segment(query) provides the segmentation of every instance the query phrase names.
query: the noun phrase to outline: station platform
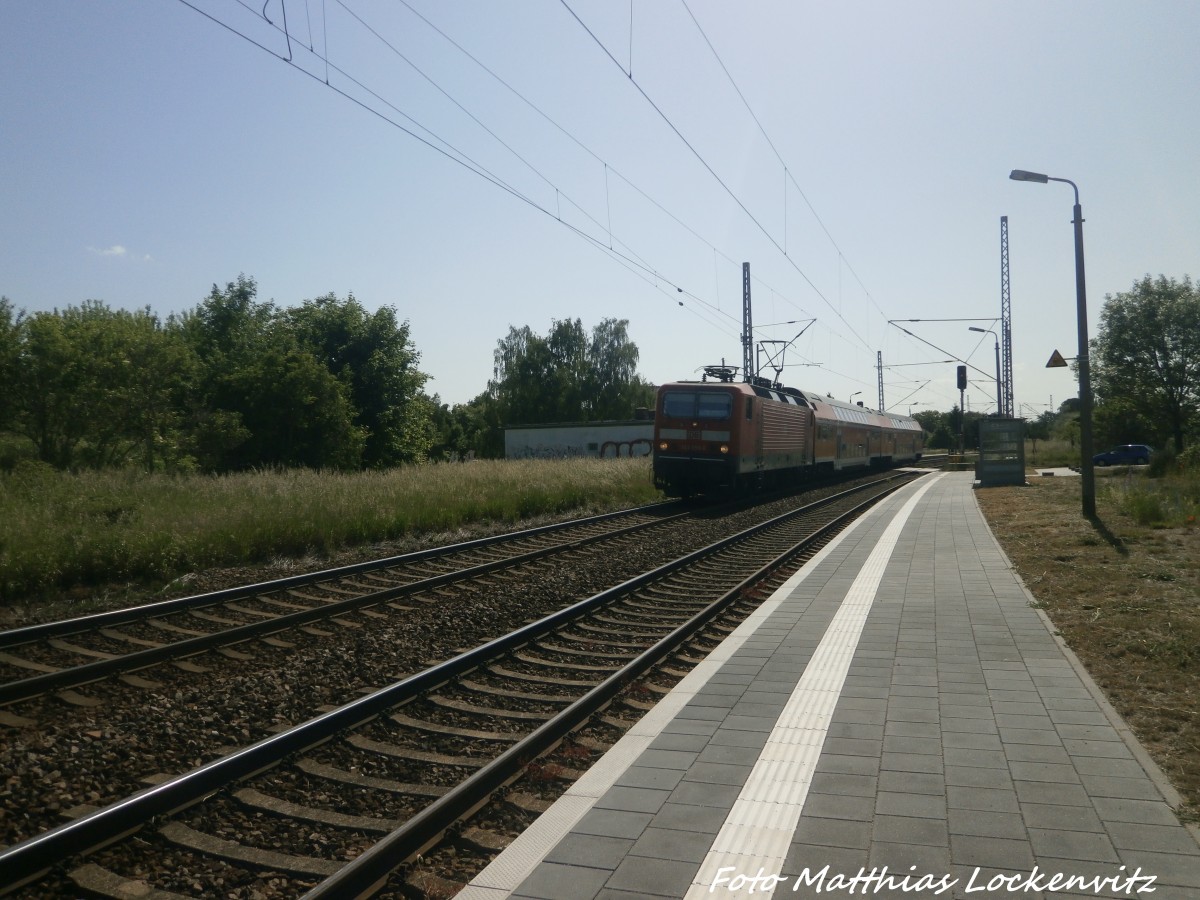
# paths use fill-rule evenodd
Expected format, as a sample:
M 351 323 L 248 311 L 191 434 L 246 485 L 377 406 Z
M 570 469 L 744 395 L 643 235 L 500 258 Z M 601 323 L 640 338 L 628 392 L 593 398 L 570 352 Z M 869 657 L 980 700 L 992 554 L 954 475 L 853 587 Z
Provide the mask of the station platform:
M 1171 809 L 1180 800 L 1037 608 L 987 526 L 973 495 L 971 473 L 940 473 L 909 484 L 848 528 L 774 594 L 461 893 L 462 900 L 777 897 L 973 898 L 1150 897 L 1159 900 L 1200 899 L 1200 845 Z

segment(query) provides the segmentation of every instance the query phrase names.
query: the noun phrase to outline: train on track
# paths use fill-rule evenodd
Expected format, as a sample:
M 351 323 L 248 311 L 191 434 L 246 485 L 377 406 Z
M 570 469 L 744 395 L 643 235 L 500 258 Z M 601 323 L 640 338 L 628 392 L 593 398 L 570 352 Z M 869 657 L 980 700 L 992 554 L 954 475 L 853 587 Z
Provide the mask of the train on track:
M 817 394 L 783 386 L 763 378 L 734 382 L 735 369 L 711 365 L 700 382 L 675 382 L 662 385 L 657 391 L 653 445 L 654 484 L 670 496 L 684 497 L 704 493 L 747 491 L 798 484 L 818 474 L 853 469 L 885 468 L 920 460 L 924 449 L 922 425 L 910 417 L 870 409 Z

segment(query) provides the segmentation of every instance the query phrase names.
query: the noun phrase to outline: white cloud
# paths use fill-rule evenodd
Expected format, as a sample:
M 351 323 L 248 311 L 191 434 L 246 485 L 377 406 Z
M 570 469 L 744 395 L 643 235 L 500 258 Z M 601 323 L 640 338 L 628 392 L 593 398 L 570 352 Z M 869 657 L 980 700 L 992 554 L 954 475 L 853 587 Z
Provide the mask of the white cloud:
M 151 262 L 153 260 L 150 254 L 133 254 L 123 245 L 115 244 L 109 247 L 101 249 L 90 246 L 87 247 L 88 252 L 96 256 L 102 257 L 134 259 L 144 262 Z

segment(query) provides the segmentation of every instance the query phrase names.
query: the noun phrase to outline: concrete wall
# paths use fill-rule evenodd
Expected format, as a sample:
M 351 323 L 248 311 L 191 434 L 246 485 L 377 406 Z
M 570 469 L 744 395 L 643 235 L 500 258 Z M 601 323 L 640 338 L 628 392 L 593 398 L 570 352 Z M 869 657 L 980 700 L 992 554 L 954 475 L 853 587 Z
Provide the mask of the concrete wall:
M 507 458 L 532 458 L 613 457 L 646 456 L 650 455 L 653 436 L 653 421 L 631 421 L 627 422 L 603 422 L 561 425 L 510 426 L 505 429 L 505 454 Z

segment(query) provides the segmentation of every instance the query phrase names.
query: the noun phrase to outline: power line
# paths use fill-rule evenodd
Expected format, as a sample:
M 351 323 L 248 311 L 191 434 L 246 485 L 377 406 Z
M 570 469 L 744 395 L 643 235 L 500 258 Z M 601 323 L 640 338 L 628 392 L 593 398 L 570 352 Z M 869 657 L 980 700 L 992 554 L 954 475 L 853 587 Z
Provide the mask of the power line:
M 502 86 L 534 112 L 597 162 L 604 166 L 606 171 L 618 178 L 645 200 L 715 253 L 732 265 L 740 267 L 741 262 L 719 248 L 672 212 L 585 143 L 515 87 L 406 0 L 399 0 L 412 14 Z M 781 291 L 773 288 L 756 275 L 752 275 L 752 279 L 772 291 L 806 315 L 809 311 Z M 343 5 L 343 0 L 337 0 Z
M 746 215 L 772 244 L 776 247 L 791 266 L 804 280 L 868 351 L 872 349 L 869 345 L 801 268 L 795 262 L 773 236 L 682 133 L 631 74 L 627 73 L 616 58 L 575 12 L 565 0 L 560 0 L 562 5 L 610 60 L 617 66 L 646 101 Z
M 375 91 L 315 50 L 307 51 L 317 60 L 325 65 L 327 71 L 332 70 L 429 135 L 429 140 L 358 97 L 320 77 L 297 62 L 293 56 L 284 56 L 252 37 L 197 6 L 190 0 L 180 0 L 184 5 L 256 47 L 327 87 L 335 93 L 452 161 L 554 220 L 600 251 L 606 253 L 630 270 L 640 271 L 644 278 L 662 282 L 676 288 L 676 293 L 709 308 L 734 322 L 733 317 L 702 298 L 687 290 L 643 260 L 619 251 L 562 218 L 497 175 L 406 113 Z M 278 32 L 285 33 L 280 26 L 250 8 L 244 0 L 236 0 L 240 6 Z M 714 321 L 702 315 L 703 320 L 729 334 Z M 587 215 L 586 211 L 572 200 L 570 202 Z M 553 183 L 541 176 L 553 188 Z

